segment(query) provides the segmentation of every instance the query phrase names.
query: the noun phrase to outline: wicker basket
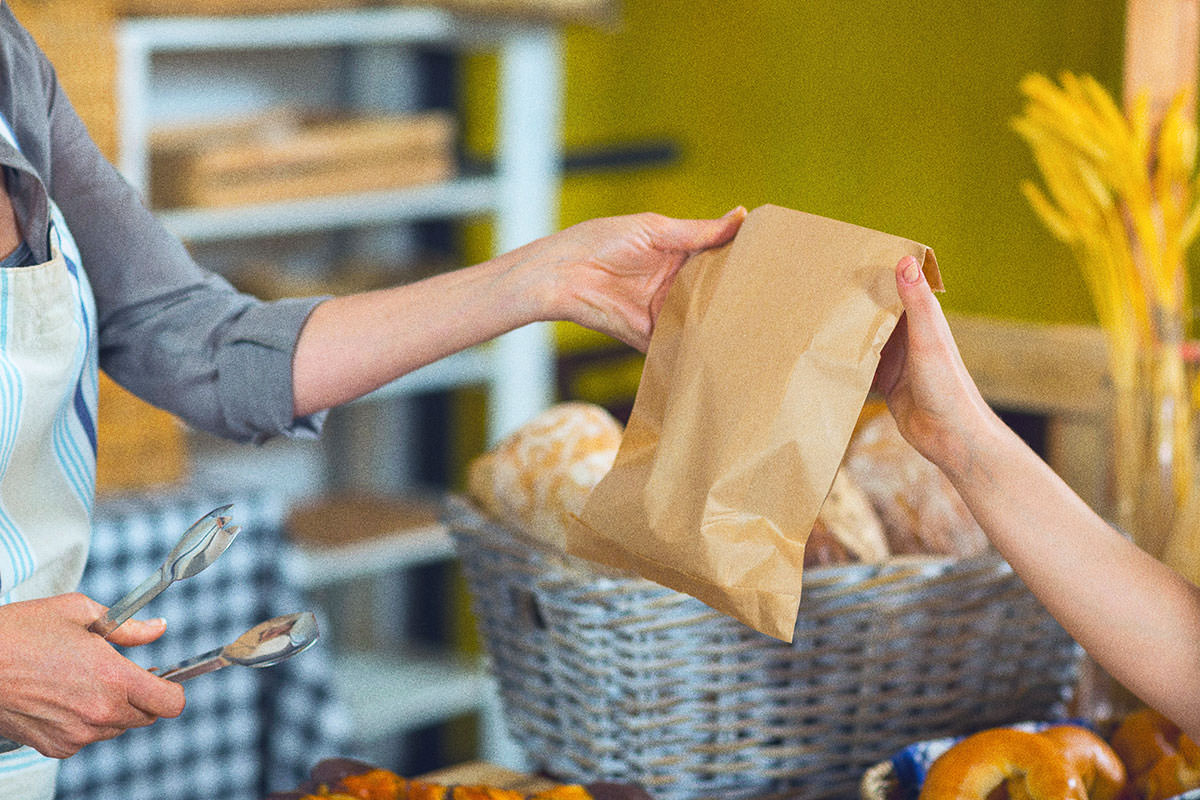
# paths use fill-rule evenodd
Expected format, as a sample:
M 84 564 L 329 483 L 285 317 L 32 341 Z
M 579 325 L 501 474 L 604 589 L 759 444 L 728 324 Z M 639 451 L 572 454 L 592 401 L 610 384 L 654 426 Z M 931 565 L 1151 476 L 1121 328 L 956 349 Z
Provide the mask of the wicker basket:
M 1062 714 L 1078 671 L 1081 653 L 1000 558 L 991 556 L 966 561 L 928 560 L 825 568 L 808 572 L 793 646 L 755 632 L 693 599 L 644 580 L 601 575 L 485 518 L 463 501 L 453 498 L 445 509 L 500 688 L 508 728 L 537 767 L 559 778 L 576 781 L 619 779 L 643 784 L 657 799 L 796 797 L 856 797 L 864 770 L 911 742 L 1018 720 Z

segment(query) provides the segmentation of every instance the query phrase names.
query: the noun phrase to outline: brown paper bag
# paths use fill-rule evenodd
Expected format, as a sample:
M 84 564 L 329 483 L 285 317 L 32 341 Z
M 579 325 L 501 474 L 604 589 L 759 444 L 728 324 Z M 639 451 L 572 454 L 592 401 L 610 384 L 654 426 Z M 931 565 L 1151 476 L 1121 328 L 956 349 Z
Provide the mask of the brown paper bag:
M 750 212 L 734 242 L 691 258 L 680 271 L 659 316 L 629 422 L 612 469 L 599 483 L 568 531 L 568 552 L 629 571 L 690 595 L 766 634 L 790 642 L 799 607 L 804 547 L 840 463 L 871 384 L 881 350 L 903 310 L 894 284 L 894 266 L 907 253 L 920 260 L 932 287 L 942 288 L 934 253 L 923 245 L 842 222 L 768 205 Z

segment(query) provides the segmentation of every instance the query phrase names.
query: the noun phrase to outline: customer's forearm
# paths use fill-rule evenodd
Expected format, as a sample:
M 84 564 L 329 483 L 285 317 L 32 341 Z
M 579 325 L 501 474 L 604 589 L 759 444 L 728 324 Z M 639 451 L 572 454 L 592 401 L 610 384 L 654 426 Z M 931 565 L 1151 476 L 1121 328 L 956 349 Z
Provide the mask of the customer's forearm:
M 1055 617 L 1104 668 L 1146 702 L 1157 707 L 1195 736 L 1200 736 L 1200 590 L 1145 553 L 1098 516 L 1008 427 L 995 418 L 973 429 L 977 436 L 957 450 L 963 457 L 943 467 L 998 550 Z

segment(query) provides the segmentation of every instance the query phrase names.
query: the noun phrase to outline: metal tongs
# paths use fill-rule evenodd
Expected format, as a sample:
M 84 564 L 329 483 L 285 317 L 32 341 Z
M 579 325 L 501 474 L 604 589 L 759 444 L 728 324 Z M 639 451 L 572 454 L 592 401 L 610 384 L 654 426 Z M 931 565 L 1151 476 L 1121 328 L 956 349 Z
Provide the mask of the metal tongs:
M 119 626 L 174 582 L 194 576 L 214 562 L 228 547 L 240 531 L 239 526 L 229 526 L 231 518 L 225 514 L 232 506 L 225 505 L 210 512 L 187 529 L 178 543 L 170 552 L 159 570 L 114 605 L 89 627 L 90 631 L 106 638 Z
M 151 668 L 151 672 L 163 678 L 179 682 L 232 665 L 260 668 L 273 666 L 307 649 L 317 641 L 319 634 L 316 618 L 312 612 L 301 612 L 270 619 L 252 627 L 231 643 L 165 668 Z
M 90 631 L 106 638 L 118 627 L 175 581 L 194 576 L 211 564 L 226 550 L 240 531 L 239 526 L 229 526 L 231 518 L 225 514 L 233 505 L 225 505 L 213 510 L 190 526 L 166 558 L 160 569 L 118 602 L 88 627 Z M 0 754 L 18 749 L 21 744 L 0 736 Z M 316 637 L 314 620 L 313 642 Z

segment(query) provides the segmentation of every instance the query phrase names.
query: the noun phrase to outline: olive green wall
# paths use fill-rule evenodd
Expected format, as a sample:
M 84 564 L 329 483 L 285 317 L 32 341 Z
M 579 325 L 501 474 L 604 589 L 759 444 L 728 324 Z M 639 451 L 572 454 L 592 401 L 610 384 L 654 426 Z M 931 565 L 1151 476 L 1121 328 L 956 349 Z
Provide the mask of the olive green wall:
M 1042 230 L 1018 192 L 1018 180 L 1034 176 L 1032 159 L 1007 123 L 1022 107 L 1017 83 L 1028 72 L 1086 71 L 1119 94 L 1124 4 L 1116 0 L 861 2 L 857 0 L 621 0 L 620 20 L 612 29 L 572 28 L 566 37 L 566 143 L 568 150 L 665 137 L 677 143 L 681 156 L 670 166 L 569 175 L 564 182 L 562 224 L 596 216 L 647 210 L 682 216 L 719 214 L 737 204 L 775 203 L 868 226 L 922 241 L 936 249 L 948 289 L 943 305 L 956 311 L 1052 322 L 1091 322 L 1095 317 L 1070 254 Z M 475 64 L 467 73 L 474 108 L 486 111 L 489 64 Z M 486 150 L 489 132 L 473 128 L 468 143 Z

